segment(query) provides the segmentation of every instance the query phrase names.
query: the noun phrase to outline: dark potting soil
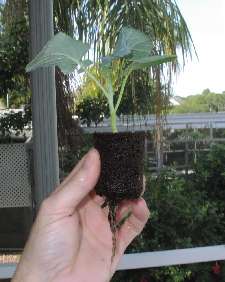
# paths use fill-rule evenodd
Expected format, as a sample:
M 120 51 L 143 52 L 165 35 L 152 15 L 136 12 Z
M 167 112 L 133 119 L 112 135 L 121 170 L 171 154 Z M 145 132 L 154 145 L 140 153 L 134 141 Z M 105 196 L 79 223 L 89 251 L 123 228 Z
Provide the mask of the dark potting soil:
M 145 132 L 122 132 L 120 133 L 96 133 L 94 136 L 94 140 L 95 148 L 99 151 L 101 159 L 101 174 L 96 187 L 96 193 L 101 196 L 104 196 L 108 202 L 113 202 L 116 206 L 121 200 L 128 199 L 135 199 L 139 198 L 143 190 L 143 180 L 144 158 L 144 148 Z

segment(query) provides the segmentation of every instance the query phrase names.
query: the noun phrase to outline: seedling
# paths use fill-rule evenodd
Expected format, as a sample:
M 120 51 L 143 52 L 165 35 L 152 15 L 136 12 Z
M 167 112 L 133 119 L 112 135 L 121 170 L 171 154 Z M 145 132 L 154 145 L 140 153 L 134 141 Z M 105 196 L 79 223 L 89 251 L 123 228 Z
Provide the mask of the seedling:
M 37 56 L 27 65 L 26 69 L 27 73 L 41 67 L 58 66 L 65 75 L 73 72 L 77 68 L 79 72 L 83 72 L 91 79 L 95 82 L 107 99 L 110 113 L 112 133 L 118 132 L 116 122 L 116 115 L 124 94 L 125 87 L 128 79 L 132 72 L 138 70 L 168 62 L 173 60 L 177 57 L 173 55 L 168 55 L 159 56 L 157 55 L 151 56 L 153 48 L 153 43 L 152 39 L 143 33 L 131 27 L 124 27 L 119 34 L 117 42 L 114 49 L 111 54 L 101 59 L 99 63 L 92 64 L 93 62 L 84 58 L 90 48 L 89 44 L 76 40 L 61 32 L 57 34 L 48 42 Z M 99 79 L 89 71 L 93 64 L 97 69 L 101 79 Z M 119 71 L 114 72 L 115 65 L 119 67 Z M 118 88 L 118 84 L 120 80 L 121 82 Z
M 89 60 L 84 58 L 90 48 L 90 45 L 74 39 L 63 33 L 59 33 L 50 40 L 41 51 L 26 67 L 26 71 L 32 71 L 40 67 L 58 66 L 65 75 L 73 72 L 77 68 L 79 72 L 83 72 L 99 87 L 106 98 L 108 103 L 111 121 L 112 133 L 118 132 L 116 122 L 116 115 L 124 94 L 125 87 L 128 79 L 133 71 L 140 70 L 174 60 L 177 57 L 173 55 L 165 56 L 151 56 L 153 48 L 153 43 L 152 39 L 143 33 L 133 28 L 128 27 L 124 27 L 119 34 L 117 42 L 113 51 L 108 55 L 95 64 Z M 140 136 L 114 134 L 107 136 L 102 136 L 99 140 L 96 134 L 96 141 L 95 146 L 99 150 L 101 158 L 101 175 L 96 189 L 96 193 L 105 197 L 105 203 L 109 208 L 108 218 L 113 236 L 113 241 L 112 260 L 114 256 L 116 248 L 116 232 L 119 227 L 116 222 L 116 210 L 119 203 L 125 199 L 135 199 L 141 196 L 143 185 L 143 152 L 144 136 Z M 98 76 L 94 75 L 89 68 L 96 67 Z M 123 221 L 119 225 L 123 223 Z

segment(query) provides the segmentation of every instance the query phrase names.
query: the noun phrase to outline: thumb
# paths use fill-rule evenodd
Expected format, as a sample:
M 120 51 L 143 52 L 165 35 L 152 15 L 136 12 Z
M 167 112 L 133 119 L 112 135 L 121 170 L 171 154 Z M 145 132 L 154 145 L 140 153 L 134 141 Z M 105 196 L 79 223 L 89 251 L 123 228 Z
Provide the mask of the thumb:
M 92 148 L 87 154 L 78 164 L 68 177 L 66 181 L 64 181 L 48 199 L 49 205 L 51 205 L 54 210 L 67 211 L 72 210 L 73 211 L 76 207 L 89 193 L 95 186 L 97 182 L 100 172 L 100 157 L 98 151 Z

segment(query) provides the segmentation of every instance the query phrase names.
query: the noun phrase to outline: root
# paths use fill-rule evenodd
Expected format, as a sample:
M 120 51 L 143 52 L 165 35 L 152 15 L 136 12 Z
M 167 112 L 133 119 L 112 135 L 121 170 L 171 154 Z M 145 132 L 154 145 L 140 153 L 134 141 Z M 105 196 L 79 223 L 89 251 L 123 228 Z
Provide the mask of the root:
M 109 203 L 108 201 L 109 212 L 108 216 L 108 220 L 110 225 L 110 227 L 112 234 L 112 250 L 111 263 L 112 263 L 115 256 L 117 243 L 116 240 L 117 229 L 116 216 L 117 204 L 114 202 L 110 201 Z
M 116 236 L 118 231 L 125 222 L 131 215 L 132 213 L 130 209 L 124 216 L 123 216 L 119 222 L 116 222 L 116 214 L 118 206 L 118 202 L 117 204 L 116 202 L 111 200 L 111 201 L 106 199 L 104 203 L 102 204 L 101 208 L 105 208 L 107 205 L 109 209 L 108 218 L 108 219 L 110 226 L 110 227 L 112 234 L 112 250 L 111 263 L 112 263 L 116 253 L 117 243 L 117 236 Z

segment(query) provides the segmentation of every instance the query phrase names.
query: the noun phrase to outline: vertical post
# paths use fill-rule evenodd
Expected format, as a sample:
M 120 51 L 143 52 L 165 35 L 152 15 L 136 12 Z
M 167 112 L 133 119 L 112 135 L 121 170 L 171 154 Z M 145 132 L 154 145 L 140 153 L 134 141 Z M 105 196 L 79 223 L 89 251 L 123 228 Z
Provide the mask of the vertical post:
M 159 66 L 156 70 L 156 115 L 156 136 L 155 140 L 156 144 L 156 150 L 157 168 L 157 172 L 158 174 L 163 166 L 163 155 L 164 157 L 163 150 L 163 131 L 162 112 L 162 103 L 161 86 L 160 73 L 160 69 Z
M 148 138 L 149 136 L 148 131 L 145 131 L 144 147 L 144 155 L 145 161 L 148 167 L 149 163 L 148 148 Z
M 9 103 L 9 93 L 7 93 L 6 100 L 6 107 L 8 110 L 10 106 Z
M 197 153 L 196 155 L 197 149 L 197 141 L 199 141 L 199 140 L 198 136 L 197 139 L 195 135 L 194 140 L 194 164 L 196 164 L 197 160 Z M 198 131 L 195 127 L 194 129 L 194 133 L 198 132 Z
M 33 134 L 34 145 L 33 149 L 34 155 L 34 187 L 35 203 L 38 208 L 43 200 L 55 187 L 59 182 L 59 171 L 58 150 L 57 127 L 56 97 L 55 80 L 55 71 L 53 67 L 49 68 L 39 69 L 31 74 L 32 106 Z M 33 58 L 42 48 L 49 39 L 54 35 L 53 20 L 53 0 L 30 0 L 29 4 L 30 20 L 31 46 L 31 57 Z
M 185 173 L 186 177 L 188 176 L 189 160 L 189 148 L 188 141 L 189 143 L 188 136 L 188 124 L 186 124 L 186 128 L 185 141 Z
M 210 124 L 210 141 L 212 142 L 214 137 L 213 136 L 213 125 L 211 121 Z

